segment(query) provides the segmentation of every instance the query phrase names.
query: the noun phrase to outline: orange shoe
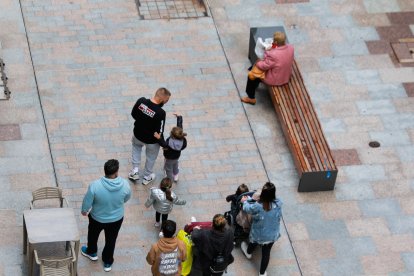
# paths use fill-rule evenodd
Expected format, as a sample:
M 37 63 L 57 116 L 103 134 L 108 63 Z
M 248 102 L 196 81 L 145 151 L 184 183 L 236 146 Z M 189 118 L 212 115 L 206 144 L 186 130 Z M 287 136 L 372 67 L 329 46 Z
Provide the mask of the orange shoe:
M 242 97 L 241 100 L 243 103 L 247 103 L 253 105 L 257 104 L 256 103 L 256 99 L 252 99 L 248 97 Z

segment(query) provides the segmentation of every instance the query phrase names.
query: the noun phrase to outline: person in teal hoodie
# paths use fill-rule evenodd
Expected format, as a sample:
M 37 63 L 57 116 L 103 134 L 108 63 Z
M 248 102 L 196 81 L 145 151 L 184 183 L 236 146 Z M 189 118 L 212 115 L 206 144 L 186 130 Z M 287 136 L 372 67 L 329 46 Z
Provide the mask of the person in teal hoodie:
M 81 254 L 93 261 L 98 260 L 97 251 L 97 242 L 101 231 L 104 230 L 105 234 L 105 245 L 102 254 L 102 258 L 104 265 L 104 271 L 108 272 L 111 271 L 114 260 L 113 256 L 117 237 L 123 221 L 124 213 L 124 203 L 130 199 L 131 195 L 131 190 L 128 181 L 118 176 L 119 164 L 118 160 L 112 159 L 106 162 L 104 166 L 105 176 L 93 182 L 89 185 L 88 190 L 83 200 L 81 211 L 83 216 L 88 216 L 89 220 L 87 242 L 87 246 L 81 247 Z

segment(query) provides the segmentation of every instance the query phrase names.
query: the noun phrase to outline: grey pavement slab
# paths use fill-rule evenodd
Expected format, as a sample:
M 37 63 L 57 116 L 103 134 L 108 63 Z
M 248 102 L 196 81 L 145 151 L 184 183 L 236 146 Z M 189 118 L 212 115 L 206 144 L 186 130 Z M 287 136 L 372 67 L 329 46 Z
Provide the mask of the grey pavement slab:
M 364 5 L 368 13 L 381 13 L 392 12 L 396 12 L 400 11 L 400 9 L 397 1 L 395 0 L 388 1 L 386 0 L 378 0 L 380 1 L 372 0 L 363 0 Z

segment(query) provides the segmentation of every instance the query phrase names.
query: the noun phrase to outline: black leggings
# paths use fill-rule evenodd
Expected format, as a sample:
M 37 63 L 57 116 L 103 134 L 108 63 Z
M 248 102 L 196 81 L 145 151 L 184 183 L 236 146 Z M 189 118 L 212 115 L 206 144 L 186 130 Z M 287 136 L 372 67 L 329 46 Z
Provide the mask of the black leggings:
M 256 80 L 251 80 L 248 78 L 247 77 L 246 92 L 249 98 L 254 99 L 255 99 L 255 91 L 259 85 L 261 81 L 259 78 L 255 79 Z
M 156 222 L 160 222 L 160 216 L 162 215 L 162 222 L 167 220 L 168 218 L 168 214 L 160 214 L 159 212 L 156 212 L 156 217 L 155 215 L 156 219 Z
M 267 244 L 260 245 L 262 246 L 262 256 L 260 268 L 260 274 L 264 274 L 265 273 L 269 263 L 270 258 L 270 254 L 272 246 L 273 246 L 274 242 Z M 256 243 L 250 243 L 248 244 L 247 253 L 250 254 L 251 254 L 254 250 L 258 244 Z

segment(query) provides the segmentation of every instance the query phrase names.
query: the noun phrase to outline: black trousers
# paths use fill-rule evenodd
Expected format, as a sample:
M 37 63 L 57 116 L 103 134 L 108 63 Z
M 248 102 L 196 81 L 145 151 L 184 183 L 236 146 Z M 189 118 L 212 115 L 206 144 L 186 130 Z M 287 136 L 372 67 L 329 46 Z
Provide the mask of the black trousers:
M 267 244 L 260 245 L 262 246 L 262 256 L 260 268 L 260 274 L 264 274 L 265 273 L 269 263 L 270 258 L 270 254 L 272 246 L 273 246 L 274 242 Z M 248 244 L 247 253 L 250 254 L 251 254 L 254 250 L 258 244 L 256 243 L 250 243 Z
M 109 223 L 101 223 L 95 220 L 89 215 L 88 216 L 89 220 L 87 242 L 87 253 L 90 254 L 97 253 L 98 248 L 97 247 L 97 242 L 101 231 L 104 230 L 105 238 L 105 244 L 104 248 L 102 252 L 102 261 L 106 264 L 112 264 L 114 261 L 113 255 L 114 253 L 117 236 L 123 221 L 123 218 L 115 222 Z
M 255 94 L 256 90 L 259 85 L 261 81 L 259 78 L 255 79 L 256 80 L 251 80 L 248 78 L 247 77 L 246 92 L 249 98 L 254 99 L 255 99 Z
M 162 222 L 167 220 L 168 218 L 168 214 L 161 214 L 161 213 L 157 212 L 156 213 L 156 222 L 160 222 L 160 219 L 161 215 L 162 215 Z

